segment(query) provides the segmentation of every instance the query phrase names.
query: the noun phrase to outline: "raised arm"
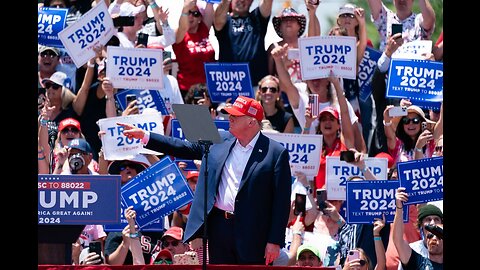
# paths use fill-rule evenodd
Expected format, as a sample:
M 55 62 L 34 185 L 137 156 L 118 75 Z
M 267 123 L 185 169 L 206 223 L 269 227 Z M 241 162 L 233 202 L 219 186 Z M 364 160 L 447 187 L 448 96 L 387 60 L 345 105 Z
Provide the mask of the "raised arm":
M 386 215 L 382 214 L 382 219 L 379 218 L 375 218 L 373 230 L 375 253 L 377 259 L 377 263 L 374 269 L 375 270 L 385 270 L 386 268 L 386 260 L 385 247 L 383 243 L 382 239 L 380 235 L 381 230 L 384 228 L 385 224 L 385 216 Z
M 382 7 L 382 1 L 380 0 L 368 0 L 368 4 L 370 9 L 370 11 L 374 20 L 377 20 L 380 14 Z
M 357 72 L 358 74 L 360 63 L 362 62 L 364 55 L 365 50 L 367 46 L 367 34 L 365 18 L 365 10 L 362 8 L 356 8 L 354 12 L 354 14 L 359 24 L 359 35 L 357 43 Z
M 340 108 L 341 126 L 341 130 L 344 140 L 345 145 L 348 149 L 355 148 L 355 143 L 354 132 L 348 108 L 347 101 L 344 95 L 344 91 L 342 86 L 338 78 L 334 76 L 333 71 L 330 71 L 330 75 L 329 80 L 333 85 L 335 89 L 337 96 L 338 103 Z
M 307 36 L 309 37 L 316 36 L 320 36 L 321 34 L 321 29 L 319 20 L 316 14 L 316 11 L 319 5 L 315 5 L 311 4 L 309 0 L 305 0 L 306 8 L 307 6 L 308 18 L 308 29 Z
M 81 86 L 77 93 L 77 94 L 72 103 L 72 106 L 77 115 L 81 116 L 85 107 L 86 102 L 88 97 L 89 90 L 93 80 L 94 70 L 94 65 L 96 57 L 94 57 L 87 62 L 87 69 L 85 73 L 83 81 Z
M 433 135 L 434 137 L 434 141 L 437 142 L 439 138 L 443 135 L 443 101 L 441 104 L 439 118 L 434 127 Z
M 384 122 L 384 130 L 387 141 L 388 150 L 389 149 L 394 149 L 396 144 L 396 136 L 394 128 L 393 129 L 392 123 L 393 117 L 389 117 L 389 112 L 390 108 L 395 107 L 392 105 L 388 105 L 385 109 L 383 114 Z
M 299 105 L 300 96 L 296 87 L 292 82 L 289 74 L 285 66 L 284 61 L 286 60 L 288 48 L 288 44 L 286 43 L 282 46 L 277 46 L 272 50 L 271 54 L 274 60 L 277 73 L 279 79 L 279 83 L 280 89 L 286 93 L 289 101 L 292 108 L 297 109 Z
M 403 216 L 403 212 L 404 202 L 408 201 L 408 195 L 405 191 L 405 187 L 399 187 L 396 192 L 395 197 L 396 198 L 395 203 L 396 209 L 393 224 L 392 240 L 393 240 L 395 247 L 399 255 L 400 260 L 403 264 L 407 264 L 411 256 L 412 250 L 407 241 L 403 239 L 404 229 Z
M 179 26 L 175 31 L 176 40 L 175 43 L 179 43 L 182 42 L 188 29 L 189 25 L 189 11 L 195 7 L 196 5 L 196 1 L 194 0 L 184 0 L 183 9 L 182 7 L 182 12 L 179 19 Z
M 419 0 L 419 6 L 423 17 L 423 21 L 422 25 L 426 32 L 431 32 L 432 31 L 435 24 L 435 12 L 430 3 L 429 0 Z
M 268 18 L 271 14 L 273 2 L 273 0 L 260 0 L 259 6 L 260 12 L 264 18 Z
M 231 0 L 222 0 L 218 6 L 217 7 L 214 13 L 214 19 L 213 23 L 214 29 L 218 31 L 222 30 L 225 25 L 227 20 L 227 16 Z

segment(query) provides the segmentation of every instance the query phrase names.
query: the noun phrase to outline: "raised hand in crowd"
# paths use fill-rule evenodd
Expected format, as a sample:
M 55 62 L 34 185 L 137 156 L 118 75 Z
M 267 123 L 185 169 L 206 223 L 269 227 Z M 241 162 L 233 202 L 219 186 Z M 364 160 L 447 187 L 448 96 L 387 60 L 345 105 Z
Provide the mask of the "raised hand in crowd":
M 143 255 L 142 247 L 140 241 L 140 237 L 137 228 L 138 227 L 135 222 L 136 215 L 136 211 L 133 210 L 133 206 L 129 206 L 125 211 L 124 215 L 128 222 L 128 225 L 122 230 L 122 234 L 124 241 L 125 245 L 127 245 L 132 254 L 133 262 L 134 265 L 144 265 L 145 261 Z
M 385 214 L 382 214 L 382 218 L 375 218 L 375 220 L 373 224 L 373 232 L 376 258 L 377 260 L 377 265 L 376 265 L 374 270 L 382 270 L 386 269 L 386 260 L 385 247 L 383 243 L 382 239 L 380 235 L 381 230 L 385 227 Z

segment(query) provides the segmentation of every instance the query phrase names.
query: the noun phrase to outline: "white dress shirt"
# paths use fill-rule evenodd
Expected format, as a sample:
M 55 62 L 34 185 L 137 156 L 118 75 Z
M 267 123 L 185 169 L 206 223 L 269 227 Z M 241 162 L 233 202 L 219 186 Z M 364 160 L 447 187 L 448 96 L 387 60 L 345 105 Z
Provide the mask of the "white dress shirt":
M 215 200 L 215 206 L 220 209 L 234 212 L 235 199 L 248 161 L 253 151 L 253 149 L 259 137 L 260 133 L 259 131 L 256 136 L 252 139 L 246 147 L 243 147 L 237 139 L 231 152 L 227 158 L 224 166 L 222 172 L 217 194 Z

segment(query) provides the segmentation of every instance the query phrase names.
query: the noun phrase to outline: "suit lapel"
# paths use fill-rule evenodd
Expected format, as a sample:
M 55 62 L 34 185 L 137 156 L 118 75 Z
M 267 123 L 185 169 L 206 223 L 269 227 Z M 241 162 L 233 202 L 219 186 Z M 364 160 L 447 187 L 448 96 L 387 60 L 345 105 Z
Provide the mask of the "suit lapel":
M 260 134 L 260 135 L 249 159 L 245 168 L 246 168 L 242 176 L 242 178 L 238 192 L 240 192 L 240 191 L 245 184 L 250 178 L 255 168 L 261 160 L 263 160 L 268 150 L 268 138 L 261 133 Z
M 221 178 L 221 174 L 227 158 L 230 153 L 232 150 L 236 141 L 236 139 L 237 138 L 233 137 L 232 138 L 226 141 L 224 145 L 228 146 L 228 151 L 222 151 L 220 152 L 217 160 L 218 164 L 221 164 L 221 166 L 217 166 L 217 171 L 216 171 L 214 180 L 215 182 L 215 191 L 217 190 L 219 182 Z

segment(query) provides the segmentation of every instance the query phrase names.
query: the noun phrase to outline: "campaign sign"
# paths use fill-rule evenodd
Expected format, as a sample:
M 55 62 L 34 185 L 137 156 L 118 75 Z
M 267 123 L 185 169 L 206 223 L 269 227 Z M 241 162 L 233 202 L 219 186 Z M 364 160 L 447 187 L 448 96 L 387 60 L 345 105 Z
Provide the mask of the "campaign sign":
M 105 132 L 105 134 L 101 136 L 102 145 L 104 152 L 104 158 L 107 160 L 114 160 L 133 159 L 135 155 L 147 149 L 144 149 L 140 139 L 129 138 L 122 134 L 124 129 L 122 126 L 117 125 L 117 123 L 128 123 L 145 130 L 163 135 L 164 131 L 163 124 L 160 113 L 150 113 L 148 114 L 138 114 L 125 116 L 104 118 L 97 121 L 100 130 Z
M 185 135 L 184 137 L 183 131 L 180 125 L 180 122 L 176 119 L 172 119 L 171 123 L 171 127 L 172 137 L 177 138 L 184 140 L 186 140 Z M 228 131 L 229 129 L 229 121 L 227 120 L 214 120 L 214 123 L 219 131 Z M 187 165 L 185 169 L 184 168 L 185 171 L 198 170 L 197 166 L 196 166 L 192 160 L 188 160 L 177 158 L 175 158 L 175 162 L 185 162 Z
M 416 40 L 414 41 L 408 42 L 403 44 L 393 53 L 391 58 L 394 59 L 400 58 L 403 59 L 418 59 L 422 60 L 425 59 L 425 55 L 432 52 L 432 41 L 430 40 Z
M 410 59 L 392 59 L 389 70 L 386 97 L 389 98 L 407 98 L 413 100 L 435 102 L 439 102 L 443 100 L 443 63 L 435 61 Z
M 38 174 L 38 224 L 59 225 L 106 224 L 113 224 L 120 222 L 120 199 L 121 179 L 120 175 L 62 175 Z
M 300 53 L 300 65 L 302 77 L 303 80 L 309 80 L 321 78 L 327 78 L 330 74 L 330 70 L 333 70 L 334 74 L 341 77 L 356 80 L 356 70 L 357 64 L 356 53 L 356 38 L 348 36 L 316 36 L 314 37 L 309 37 L 299 38 L 298 41 Z
M 385 221 L 389 223 L 393 222 L 396 210 L 395 199 L 396 190 L 399 186 L 399 182 L 391 180 L 364 180 L 360 181 L 348 181 L 346 187 L 347 200 L 346 201 L 347 210 L 346 215 L 346 222 L 350 224 L 355 223 L 373 224 L 376 218 L 382 219 L 382 215 L 385 214 Z M 403 221 L 408 222 L 408 207 L 404 207 L 403 216 Z
M 359 87 L 359 96 L 360 100 L 364 102 L 368 99 L 372 92 L 372 87 L 371 83 L 374 72 L 377 66 L 377 62 L 380 57 L 382 53 L 379 51 L 369 47 L 366 47 L 363 58 L 359 66 L 358 78 L 357 80 Z
M 340 160 L 339 156 L 326 156 L 326 178 L 327 196 L 328 200 L 346 200 L 346 185 L 349 179 L 354 176 L 361 176 L 364 180 L 364 176 L 359 167 L 352 164 Z M 382 158 L 366 157 L 364 160 L 366 165 L 373 174 L 378 180 L 386 180 L 388 173 L 388 162 L 387 158 Z
M 440 111 L 440 109 L 442 102 L 431 102 L 427 101 L 411 100 L 412 105 L 415 105 L 420 107 L 421 108 L 429 110 L 431 109 L 432 110 Z
M 121 110 L 125 110 L 128 105 L 126 99 L 127 95 L 136 95 L 137 105 L 140 114 L 142 114 L 144 109 L 149 108 L 153 108 L 160 112 L 163 115 L 169 115 L 168 111 L 159 91 L 157 90 L 149 90 L 145 89 L 143 90 L 129 89 L 125 89 L 120 91 L 115 94 L 115 98 L 117 102 L 120 106 Z
M 128 221 L 127 220 L 124 216 L 123 214 L 127 208 L 123 202 L 121 204 L 121 209 L 120 213 L 121 217 L 120 219 L 120 223 L 114 224 L 104 225 L 103 227 L 105 232 L 109 232 L 114 231 L 121 232 L 128 225 Z M 163 219 L 142 228 L 142 232 L 149 231 L 164 231 L 164 221 Z M 137 225 L 139 224 L 136 221 Z
M 424 203 L 431 201 L 443 200 L 443 157 L 436 157 L 432 158 L 427 158 L 398 163 L 397 167 L 398 169 L 398 176 L 401 187 L 405 187 L 409 197 L 405 205 Z
M 108 66 L 106 76 L 110 78 L 110 80 L 115 88 L 146 89 L 164 89 L 163 75 L 163 50 L 159 49 L 143 48 L 126 48 L 114 46 L 107 46 L 107 60 Z
M 317 175 L 319 167 L 324 135 L 312 134 L 277 133 L 266 133 L 264 135 L 278 142 L 288 150 L 290 156 L 289 161 L 292 175 L 296 171 L 302 172 L 310 178 Z
M 116 31 L 113 25 L 113 21 L 108 12 L 107 7 L 104 1 L 101 1 L 81 17 L 73 24 L 62 30 L 58 35 L 63 45 L 71 57 L 77 68 L 81 67 L 84 64 L 91 58 L 95 57 L 95 51 L 92 49 L 99 44 L 104 45 L 109 41 Z
M 38 43 L 42 45 L 54 47 L 63 47 L 58 35 L 64 28 L 66 24 L 66 16 L 69 10 L 65 8 L 57 8 L 43 7 L 38 10 Z
M 126 206 L 132 206 L 137 214 L 136 220 L 141 228 L 163 219 L 164 216 L 168 215 L 177 209 L 189 203 L 193 200 L 193 194 L 187 183 L 185 178 L 176 165 L 166 156 L 169 165 L 163 166 L 165 162 L 162 163 L 158 162 L 145 170 L 135 178 L 129 181 L 129 185 L 125 185 L 122 189 L 121 197 Z
M 207 88 L 211 101 L 219 103 L 224 102 L 229 98 L 235 100 L 239 95 L 253 98 L 255 97 L 251 83 L 248 63 L 205 63 L 204 65 L 206 77 Z

